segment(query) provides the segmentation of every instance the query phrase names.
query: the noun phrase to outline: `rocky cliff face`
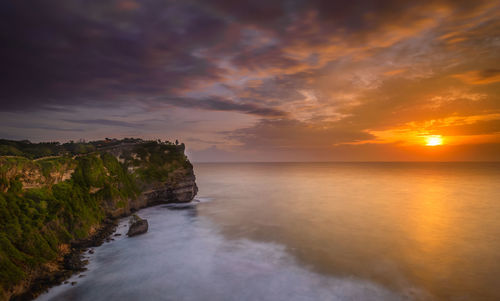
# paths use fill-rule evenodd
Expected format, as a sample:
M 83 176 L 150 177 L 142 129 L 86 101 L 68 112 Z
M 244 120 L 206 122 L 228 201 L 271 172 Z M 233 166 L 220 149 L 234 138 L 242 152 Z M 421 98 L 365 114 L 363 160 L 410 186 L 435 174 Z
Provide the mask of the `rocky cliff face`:
M 46 158 L 35 160 L 31 160 L 21 157 L 0 157 L 0 178 L 2 179 L 2 183 L 0 183 L 0 191 L 6 192 L 9 185 L 8 181 L 15 179 L 21 184 L 23 189 L 41 188 L 41 187 L 53 185 L 63 181 L 69 180 L 75 168 L 76 163 L 73 159 L 68 157 Z
M 126 168 L 127 172 L 137 178 L 141 193 L 138 197 L 127 199 L 128 203 L 121 208 L 113 208 L 116 204 L 110 199 L 106 207 L 113 216 L 125 215 L 144 207 L 162 203 L 180 203 L 192 201 L 198 191 L 195 175 L 191 164 L 183 164 L 179 158 L 173 157 L 160 163 L 152 162 L 151 158 L 154 154 L 146 146 L 147 154 L 139 154 L 141 143 L 128 143 L 102 149 L 98 151 L 112 154 Z M 70 179 L 75 170 L 77 157 L 55 157 L 30 160 L 20 157 L 0 157 L 0 175 L 3 181 L 0 185 L 0 191 L 7 192 L 10 182 L 14 180 L 19 182 L 24 190 L 51 186 Z M 161 169 L 167 176 L 163 178 L 151 179 L 140 176 L 154 165 L 153 169 Z M 168 154 L 175 153 L 184 155 L 184 145 L 169 145 L 170 150 L 161 150 L 162 154 Z M 96 193 L 101 189 L 97 187 L 90 187 L 90 193 Z
M 128 143 L 122 145 L 106 148 L 102 150 L 115 156 L 121 164 L 125 166 L 128 173 L 136 177 L 141 192 L 139 196 L 128 199 L 127 204 L 121 208 L 112 204 L 108 208 L 110 214 L 114 217 L 123 216 L 145 207 L 165 203 L 183 203 L 192 201 L 198 192 L 198 188 L 196 184 L 196 178 L 191 164 L 185 159 L 184 150 L 184 145 L 170 145 L 162 147 L 158 146 L 141 148 L 141 145 Z M 155 177 L 150 175 L 155 173 Z
M 47 157 L 33 160 L 20 156 L 8 156 L 0 157 L 0 301 L 9 300 L 12 296 L 27 293 L 36 279 L 52 278 L 54 271 L 66 273 L 65 267 L 61 267 L 61 261 L 68 251 L 68 247 L 83 239 L 88 239 L 111 218 L 128 215 L 141 208 L 163 203 L 182 202 L 190 202 L 196 196 L 198 190 L 192 165 L 184 154 L 184 144 L 178 145 L 166 142 L 135 140 L 124 143 L 112 139 L 113 145 L 108 146 L 109 141 L 87 143 L 83 146 L 93 145 L 97 151 L 84 154 L 65 153 L 60 156 Z
M 190 202 L 194 197 L 197 193 L 198 189 L 195 180 L 195 176 L 192 170 L 182 170 L 179 175 L 172 180 L 166 181 L 142 193 L 142 196 L 145 197 L 148 203 L 152 204 L 160 202 L 168 202 L 179 203 Z
M 125 216 L 142 208 L 165 203 L 184 203 L 192 201 L 198 192 L 198 188 L 195 181 L 196 179 L 192 169 L 179 169 L 175 178 L 165 181 L 161 181 L 154 183 L 143 184 L 142 191 L 138 197 L 129 199 L 125 207 L 119 208 L 113 203 L 108 207 L 108 213 L 113 217 Z

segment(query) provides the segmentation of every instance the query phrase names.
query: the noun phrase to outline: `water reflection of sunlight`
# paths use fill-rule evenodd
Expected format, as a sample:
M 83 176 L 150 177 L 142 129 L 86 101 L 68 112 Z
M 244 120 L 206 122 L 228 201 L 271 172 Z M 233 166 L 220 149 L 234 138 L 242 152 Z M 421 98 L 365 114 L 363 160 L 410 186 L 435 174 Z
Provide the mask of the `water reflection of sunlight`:
M 420 187 L 419 192 L 416 196 L 415 205 L 415 239 L 424 252 L 431 252 L 439 248 L 443 242 L 443 231 L 445 231 L 447 227 L 445 227 L 450 217 L 447 213 L 445 199 L 446 191 L 438 182 L 431 178 L 425 180 Z
M 412 219 L 413 226 L 410 234 L 412 242 L 408 247 L 407 259 L 413 273 L 428 286 L 435 284 L 436 279 L 449 279 L 450 274 L 454 271 L 453 263 L 448 255 L 452 246 L 451 241 L 460 227 L 455 222 L 454 212 L 450 205 L 449 192 L 439 176 L 428 176 L 416 184 L 414 204 L 414 215 Z

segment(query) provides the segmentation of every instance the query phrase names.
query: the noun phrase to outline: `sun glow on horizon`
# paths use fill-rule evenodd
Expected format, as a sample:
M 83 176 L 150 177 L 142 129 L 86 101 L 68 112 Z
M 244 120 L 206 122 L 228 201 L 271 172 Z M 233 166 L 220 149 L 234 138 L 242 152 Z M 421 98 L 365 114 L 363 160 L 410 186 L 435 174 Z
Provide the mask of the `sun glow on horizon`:
M 426 145 L 429 146 L 436 146 L 441 145 L 443 144 L 443 140 L 441 136 L 442 135 L 429 135 L 431 136 L 426 136 Z

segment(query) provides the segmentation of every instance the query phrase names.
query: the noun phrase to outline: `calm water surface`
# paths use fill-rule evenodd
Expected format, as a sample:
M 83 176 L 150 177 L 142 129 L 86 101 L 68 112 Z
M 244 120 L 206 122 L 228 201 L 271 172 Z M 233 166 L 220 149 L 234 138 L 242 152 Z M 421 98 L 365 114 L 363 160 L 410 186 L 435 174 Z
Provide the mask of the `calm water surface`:
M 95 249 L 95 254 L 89 255 L 90 263 L 84 277 L 75 276 L 69 281 L 77 281 L 76 285 L 62 285 L 52 289 L 39 300 L 337 300 L 500 300 L 500 164 L 482 163 L 279 163 L 275 164 L 195 164 L 195 171 L 200 190 L 198 198 L 201 202 L 185 208 L 161 206 L 141 210 L 138 215 L 149 220 L 149 233 L 132 238 L 120 236 L 114 241 Z M 122 220 L 118 231 L 123 234 L 127 231 L 127 220 Z

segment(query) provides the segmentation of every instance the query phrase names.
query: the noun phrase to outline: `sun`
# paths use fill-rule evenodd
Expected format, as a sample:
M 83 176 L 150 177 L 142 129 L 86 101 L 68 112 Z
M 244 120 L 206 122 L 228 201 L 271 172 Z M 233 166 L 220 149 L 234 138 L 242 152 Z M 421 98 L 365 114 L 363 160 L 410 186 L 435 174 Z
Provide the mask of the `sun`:
M 443 140 L 441 136 L 442 135 L 429 135 L 431 136 L 426 136 L 426 145 L 429 146 L 436 146 L 441 145 L 443 144 Z

